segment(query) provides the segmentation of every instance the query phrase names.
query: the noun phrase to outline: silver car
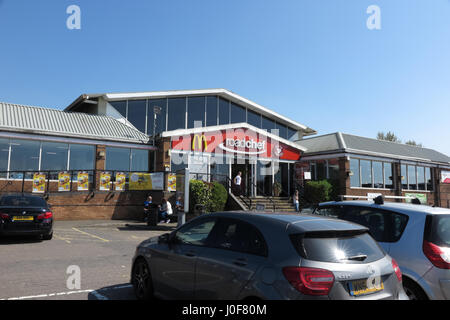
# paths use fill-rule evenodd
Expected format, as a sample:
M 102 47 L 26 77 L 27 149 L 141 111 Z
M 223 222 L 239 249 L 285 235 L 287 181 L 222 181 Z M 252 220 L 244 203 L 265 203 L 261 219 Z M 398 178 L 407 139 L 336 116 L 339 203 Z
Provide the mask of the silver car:
M 138 246 L 133 260 L 131 279 L 137 298 L 143 299 L 155 296 L 164 299 L 219 299 L 223 300 L 250 299 L 349 299 L 354 300 L 377 299 L 408 299 L 401 285 L 402 277 L 401 272 L 395 261 L 391 259 L 368 233 L 368 229 L 359 225 L 340 220 L 308 215 L 266 214 L 228 212 L 202 215 L 168 234 L 146 240 Z
M 314 213 L 329 217 L 335 217 L 363 225 L 369 228 L 371 235 L 382 246 L 384 250 L 398 262 L 403 274 L 403 284 L 406 292 L 411 300 L 436 299 L 442 300 L 450 298 L 450 210 L 443 208 L 435 208 L 423 205 L 387 202 L 377 204 L 373 201 L 346 201 L 342 202 L 331 202 L 320 204 Z

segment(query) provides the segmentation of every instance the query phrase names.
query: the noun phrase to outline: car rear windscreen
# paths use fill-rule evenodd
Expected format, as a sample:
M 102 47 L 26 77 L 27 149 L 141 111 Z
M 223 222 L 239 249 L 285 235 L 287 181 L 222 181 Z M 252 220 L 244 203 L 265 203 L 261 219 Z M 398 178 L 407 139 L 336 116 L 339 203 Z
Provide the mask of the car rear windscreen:
M 450 215 L 446 214 L 440 215 L 431 215 L 427 216 L 425 231 L 425 240 L 426 240 L 438 246 L 443 247 L 450 247 Z
M 0 199 L 0 206 L 22 207 L 47 207 L 46 201 L 41 198 L 37 197 L 25 196 L 5 196 Z
M 385 255 L 384 251 L 366 231 L 352 231 L 350 232 L 320 232 L 301 234 L 295 234 L 290 236 L 292 242 L 300 256 L 308 260 L 325 262 L 354 264 L 369 263 L 382 259 Z

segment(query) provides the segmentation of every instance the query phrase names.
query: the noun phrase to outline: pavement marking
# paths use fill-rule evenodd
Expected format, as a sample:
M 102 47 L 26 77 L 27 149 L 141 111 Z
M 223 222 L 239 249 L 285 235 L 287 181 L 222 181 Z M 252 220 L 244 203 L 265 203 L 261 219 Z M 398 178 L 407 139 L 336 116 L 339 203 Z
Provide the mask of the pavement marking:
M 59 237 L 58 235 L 54 234 L 55 238 L 59 239 L 60 240 L 67 242 L 65 243 L 71 244 L 71 240 L 70 242 L 68 238 Z
M 98 239 L 105 242 L 110 242 L 110 240 L 105 239 L 89 233 L 78 229 L 76 228 L 72 228 L 72 229 L 85 235 L 87 235 L 94 238 Z
M 101 291 L 117 290 L 121 289 L 130 288 L 134 287 L 130 284 L 125 284 L 127 285 L 123 285 L 97 290 L 87 289 L 89 290 L 83 290 L 64 292 L 55 293 L 47 294 L 43 294 L 31 296 L 16 297 L 0 299 L 1 301 L 6 300 L 20 300 L 35 299 L 51 297 L 67 295 L 86 293 L 90 293 L 95 296 L 98 300 L 109 300 L 109 298 L 98 292 Z

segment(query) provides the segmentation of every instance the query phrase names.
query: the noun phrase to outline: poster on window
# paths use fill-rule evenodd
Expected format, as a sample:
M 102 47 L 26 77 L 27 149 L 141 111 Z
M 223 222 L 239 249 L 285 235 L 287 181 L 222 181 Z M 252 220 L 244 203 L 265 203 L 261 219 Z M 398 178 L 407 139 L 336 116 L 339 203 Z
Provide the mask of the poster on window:
M 100 186 L 99 190 L 102 191 L 110 191 L 111 181 L 111 173 L 107 172 L 101 172 L 100 177 Z
M 448 184 L 450 184 L 450 171 L 441 171 L 441 183 Z
M 116 174 L 115 190 L 117 191 L 123 191 L 125 190 L 126 178 L 126 174 L 122 172 L 119 172 L 117 173 Z
M 405 193 L 405 197 L 407 197 L 408 198 L 404 201 L 407 203 L 411 203 L 413 198 L 417 198 L 420 202 L 422 204 L 427 204 L 427 196 L 426 194 L 412 193 Z
M 78 172 L 77 181 L 77 190 L 80 191 L 88 191 L 89 189 L 89 174 L 86 172 Z
M 39 173 L 35 173 L 33 177 L 33 193 L 44 193 L 45 191 L 46 179 L 46 175 L 44 174 Z
M 175 192 L 177 191 L 176 188 L 177 177 L 176 174 L 169 174 L 168 179 L 168 191 L 171 192 Z
M 65 192 L 70 191 L 70 174 L 67 172 L 59 172 L 58 177 L 58 191 L 61 192 Z
M 129 190 L 164 190 L 164 173 L 162 172 L 160 173 L 132 173 L 130 177 L 129 184 Z

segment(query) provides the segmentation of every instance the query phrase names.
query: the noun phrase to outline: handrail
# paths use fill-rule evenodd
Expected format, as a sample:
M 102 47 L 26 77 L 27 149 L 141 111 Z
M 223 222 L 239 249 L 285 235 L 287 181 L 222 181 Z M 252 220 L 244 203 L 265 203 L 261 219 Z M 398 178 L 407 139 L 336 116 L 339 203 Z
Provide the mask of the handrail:
M 276 205 L 272 198 L 274 196 L 265 194 L 265 192 L 258 187 L 259 186 L 255 184 L 255 183 L 251 181 L 250 183 L 252 187 L 253 186 L 256 187 L 257 192 L 259 192 L 259 193 L 264 195 L 264 196 L 268 198 L 271 203 L 273 207 L 273 210 L 275 213 L 276 209 Z

